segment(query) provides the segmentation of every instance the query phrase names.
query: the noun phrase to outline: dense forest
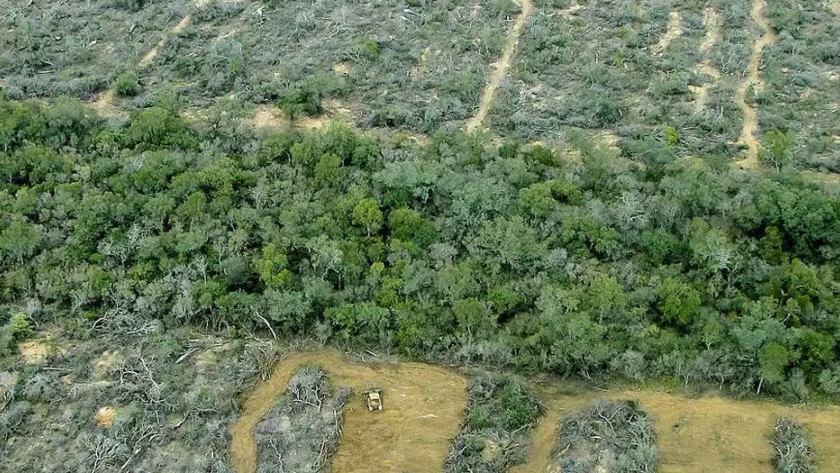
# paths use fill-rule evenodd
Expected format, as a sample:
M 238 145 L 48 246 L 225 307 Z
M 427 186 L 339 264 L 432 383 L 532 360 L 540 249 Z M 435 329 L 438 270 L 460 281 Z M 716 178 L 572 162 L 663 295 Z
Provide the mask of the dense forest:
M 164 104 L 133 113 L 126 124 L 107 123 L 75 99 L 59 99 L 55 105 L 0 100 L 0 364 L 9 367 L 16 344 L 40 327 L 60 326 L 69 337 L 137 335 L 150 322 L 171 328 L 185 326 L 240 335 L 258 330 L 285 339 L 306 338 L 345 347 L 390 350 L 421 361 L 471 363 L 597 379 L 655 379 L 724 388 L 734 394 L 769 393 L 792 399 L 840 394 L 838 283 L 834 278 L 840 247 L 840 199 L 806 182 L 794 170 L 739 171 L 718 160 L 677 159 L 672 140 L 649 135 L 623 141 L 621 150 L 601 146 L 580 135 L 563 150 L 515 142 L 497 143 L 484 134 L 438 134 L 422 145 L 402 134 L 379 138 L 336 125 L 312 134 L 291 130 L 257 137 L 219 111 L 207 125 L 192 125 Z

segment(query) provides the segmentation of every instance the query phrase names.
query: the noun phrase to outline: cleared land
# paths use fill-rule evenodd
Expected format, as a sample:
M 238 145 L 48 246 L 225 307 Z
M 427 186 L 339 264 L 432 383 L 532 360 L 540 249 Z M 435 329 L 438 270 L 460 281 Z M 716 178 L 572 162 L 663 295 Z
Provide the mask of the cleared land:
M 285 389 L 289 379 L 299 366 L 309 363 L 318 364 L 326 370 L 334 384 L 351 387 L 354 391 L 345 410 L 345 421 L 339 449 L 333 460 L 332 472 L 359 472 L 440 471 L 452 438 L 457 434 L 466 404 L 465 397 L 466 381 L 463 377 L 443 368 L 417 363 L 372 363 L 364 364 L 349 361 L 333 350 L 292 354 L 279 363 L 268 380 L 258 386 L 244 402 L 241 418 L 231 427 L 231 452 L 233 464 L 238 473 L 255 472 L 256 447 L 252 433 L 253 427 L 268 411 Z M 365 408 L 360 394 L 369 382 L 384 390 L 384 412 L 371 413 Z
M 766 401 L 743 401 L 709 397 L 694 399 L 662 392 L 642 391 L 573 392 L 560 386 L 543 386 L 540 392 L 547 411 L 535 430 L 533 445 L 527 464 L 511 469 L 515 473 L 550 472 L 550 454 L 553 447 L 558 423 L 560 419 L 588 405 L 598 398 L 639 400 L 642 406 L 653 418 L 661 460 L 658 472 L 769 472 L 773 470 L 771 464 L 772 448 L 768 440 L 777 419 L 782 416 L 792 417 L 806 425 L 811 430 L 818 461 L 818 471 L 834 471 L 834 467 L 840 460 L 840 447 L 835 440 L 840 434 L 840 408 L 834 407 L 815 410 L 786 406 Z

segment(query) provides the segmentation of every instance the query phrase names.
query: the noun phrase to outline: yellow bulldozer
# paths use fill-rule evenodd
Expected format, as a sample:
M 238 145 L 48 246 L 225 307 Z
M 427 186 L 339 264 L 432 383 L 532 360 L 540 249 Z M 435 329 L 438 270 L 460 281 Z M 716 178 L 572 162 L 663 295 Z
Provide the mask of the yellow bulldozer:
M 365 398 L 368 410 L 372 412 L 375 411 L 382 411 L 384 407 L 382 397 L 382 390 L 377 388 L 373 388 L 369 386 L 367 390 L 363 393 Z

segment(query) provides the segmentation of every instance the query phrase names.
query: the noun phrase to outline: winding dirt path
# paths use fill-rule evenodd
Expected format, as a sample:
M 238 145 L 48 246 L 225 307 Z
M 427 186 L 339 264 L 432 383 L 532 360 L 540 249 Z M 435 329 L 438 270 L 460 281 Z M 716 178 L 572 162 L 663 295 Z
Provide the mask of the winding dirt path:
M 706 34 L 700 47 L 700 51 L 703 58 L 701 64 L 697 67 L 697 71 L 710 77 L 713 80 L 697 87 L 691 87 L 692 91 L 697 95 L 694 105 L 695 113 L 701 112 L 705 107 L 708 100 L 708 94 L 710 89 L 716 86 L 721 77 L 720 72 L 711 65 L 710 58 L 710 53 L 713 48 L 721 38 L 720 23 L 720 15 L 717 11 L 710 7 L 705 7 L 703 17 L 703 24 L 706 29 Z
M 509 68 L 513 55 L 515 52 L 524 27 L 533 10 L 533 5 L 532 0 L 520 0 L 521 11 L 515 20 L 514 24 L 509 33 L 500 58 L 498 62 L 494 64 L 494 70 L 483 92 L 478 110 L 475 115 L 468 120 L 466 126 L 467 131 L 472 131 L 481 126 L 486 118 L 495 98 L 495 94 L 501 82 L 504 78 Z
M 753 168 L 758 167 L 759 143 L 755 136 L 758 129 L 758 116 L 756 110 L 746 102 L 748 92 L 753 88 L 760 90 L 763 84 L 760 77 L 760 67 L 764 49 L 771 44 L 776 41 L 776 36 L 768 20 L 764 15 L 766 4 L 765 0 L 753 0 L 751 12 L 752 19 L 764 30 L 754 44 L 748 65 L 746 78 L 737 89 L 736 100 L 744 115 L 744 121 L 740 137 L 736 144 L 747 146 L 747 152 L 745 157 L 736 163 L 741 168 Z
M 348 401 L 342 435 L 337 454 L 333 457 L 331 473 L 400 472 L 440 472 L 451 442 L 458 431 L 466 406 L 466 379 L 456 373 L 437 366 L 415 363 L 395 363 L 363 364 L 348 361 L 339 352 L 324 350 L 290 354 L 275 367 L 270 378 L 253 390 L 243 404 L 241 417 L 230 427 L 232 462 L 236 473 L 252 473 L 256 471 L 256 444 L 252 433 L 253 429 L 285 391 L 289 379 L 300 366 L 311 363 L 324 367 L 334 386 L 350 386 L 354 393 Z M 384 411 L 375 413 L 367 412 L 361 394 L 370 382 L 383 389 Z

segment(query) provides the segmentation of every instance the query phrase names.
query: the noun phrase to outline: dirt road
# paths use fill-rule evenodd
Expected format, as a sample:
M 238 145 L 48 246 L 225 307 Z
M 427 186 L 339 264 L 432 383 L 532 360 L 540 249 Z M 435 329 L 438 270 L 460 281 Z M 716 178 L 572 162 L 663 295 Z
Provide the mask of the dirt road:
M 481 126 L 486 118 L 493 103 L 497 89 L 507 73 L 511 63 L 512 58 L 516 50 L 525 25 L 533 9 L 533 5 L 532 0 L 520 0 L 521 6 L 521 12 L 516 18 L 513 26 L 509 32 L 500 58 L 498 62 L 494 64 L 494 70 L 483 92 L 478 110 L 475 115 L 468 120 L 466 127 L 467 131 L 472 131 Z
M 758 129 L 758 118 L 756 110 L 746 102 L 747 95 L 752 88 L 761 89 L 762 83 L 760 76 L 760 67 L 764 49 L 776 41 L 776 36 L 768 20 L 764 15 L 766 4 L 765 0 L 753 0 L 751 14 L 754 21 L 764 30 L 754 44 L 749 61 L 745 79 L 738 88 L 736 94 L 736 100 L 744 115 L 744 122 L 738 144 L 747 146 L 747 152 L 745 157 L 736 164 L 743 168 L 752 168 L 758 166 L 759 142 L 754 136 Z

